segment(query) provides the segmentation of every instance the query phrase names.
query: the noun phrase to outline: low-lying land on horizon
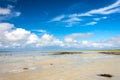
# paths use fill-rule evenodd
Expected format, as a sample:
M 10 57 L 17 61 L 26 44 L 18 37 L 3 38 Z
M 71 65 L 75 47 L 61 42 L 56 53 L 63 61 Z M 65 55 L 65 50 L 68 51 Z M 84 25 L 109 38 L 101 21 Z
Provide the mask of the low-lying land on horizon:
M 54 51 L 56 52 L 52 55 L 58 55 L 71 54 L 80 54 L 86 52 L 97 52 L 103 54 L 107 54 L 120 55 L 120 50 L 82 50 L 80 51 Z

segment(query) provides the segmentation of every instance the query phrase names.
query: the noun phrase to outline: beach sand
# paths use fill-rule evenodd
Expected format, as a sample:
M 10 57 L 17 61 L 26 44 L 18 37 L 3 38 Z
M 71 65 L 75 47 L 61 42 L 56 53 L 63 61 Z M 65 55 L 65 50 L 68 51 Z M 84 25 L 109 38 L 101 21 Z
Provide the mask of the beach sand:
M 96 54 L 79 54 L 81 55 L 76 55 L 78 56 L 74 58 L 68 57 L 60 57 L 56 58 L 47 56 L 37 57 L 33 57 L 11 58 L 0 58 L 0 60 L 4 60 L 19 61 L 19 62 L 4 64 L 0 65 L 0 80 L 120 80 L 120 57 L 114 57 L 114 54 L 113 57 L 108 57 L 96 59 L 95 58 L 100 56 L 102 55 Z M 97 76 L 100 74 L 109 74 L 113 76 L 111 77 Z M 81 60 L 80 57 L 81 58 L 87 62 L 81 63 L 80 64 Z M 39 59 L 40 57 L 40 61 Z M 42 61 L 41 59 L 42 57 Z M 35 60 L 36 59 L 38 60 Z M 87 60 L 89 61 L 86 61 Z

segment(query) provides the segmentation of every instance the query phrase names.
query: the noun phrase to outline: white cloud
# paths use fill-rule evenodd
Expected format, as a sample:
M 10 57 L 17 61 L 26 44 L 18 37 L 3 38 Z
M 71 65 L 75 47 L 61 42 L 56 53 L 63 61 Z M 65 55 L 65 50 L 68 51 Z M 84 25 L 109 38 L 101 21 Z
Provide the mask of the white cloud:
M 65 27 L 70 27 L 75 24 L 83 20 L 77 17 L 71 16 L 62 15 L 57 17 L 56 17 L 51 20 L 50 22 L 52 22 L 56 21 L 54 22 L 58 21 L 62 22 L 67 23 L 67 26 Z
M 8 23 L 0 23 L 0 34 L 1 32 L 0 37 L 0 42 L 2 46 L 0 47 L 4 48 L 8 48 L 19 47 L 17 46 L 21 47 L 25 46 L 27 42 L 32 42 L 31 38 L 30 38 L 33 34 L 31 32 L 21 28 L 14 28 L 16 27 L 12 24 Z
M 16 29 L 11 31 L 7 31 L 5 32 L 5 36 L 8 40 L 13 41 L 25 39 L 27 37 L 31 34 L 30 32 L 25 30 L 26 29 L 18 28 Z
M 85 17 L 88 16 L 86 17 L 93 16 L 91 14 L 87 13 L 78 13 L 80 14 L 75 13 L 68 16 L 71 17 Z
M 115 13 L 120 13 L 120 0 L 118 0 L 112 4 L 111 5 L 96 9 L 93 9 L 84 13 L 76 13 L 68 15 L 62 15 L 52 19 L 51 21 L 58 21 L 65 22 L 69 25 L 66 25 L 69 27 L 70 25 L 70 27 L 74 25 L 75 24 L 80 23 L 82 21 L 86 21 L 82 18 L 85 17 L 92 18 L 89 16 L 99 15 L 107 15 Z M 98 18 L 94 18 L 95 21 L 104 20 L 102 19 L 107 19 L 107 17 L 106 16 L 104 17 Z M 89 25 L 94 25 L 98 22 L 89 22 L 91 23 L 86 23 Z
M 102 18 L 93 18 L 93 20 L 98 21 Z
M 3 31 L 10 30 L 8 29 L 14 28 L 14 24 L 6 23 L 0 23 L 0 32 Z
M 86 25 L 94 25 L 98 23 L 94 21 L 92 22 L 86 23 Z
M 15 8 L 11 5 L 9 5 L 5 8 L 0 7 L 0 15 L 8 15 L 12 13 L 12 9 Z
M 38 32 L 42 33 L 46 33 L 48 31 L 41 29 L 36 31 L 38 31 Z
M 102 41 L 104 40 L 96 41 L 90 41 L 86 40 L 87 38 L 92 36 L 94 34 L 92 33 L 76 33 L 70 34 L 64 37 L 63 40 L 61 40 L 52 35 L 45 33 L 40 36 L 36 35 L 36 34 L 22 28 L 14 28 L 16 27 L 12 24 L 8 23 L 0 23 L 1 26 L 2 24 L 2 27 L 0 31 L 1 35 L 0 33 L 0 48 L 4 48 L 2 49 L 9 48 L 24 48 L 28 47 L 37 48 L 35 47 L 39 48 L 46 47 L 56 46 L 66 48 L 79 48 L 90 49 L 88 48 L 93 49 L 103 49 L 112 48 L 110 49 L 116 48 L 120 48 L 120 36 L 111 38 L 111 39 L 106 40 Z
M 64 38 L 65 42 L 76 42 L 75 38 L 84 38 L 89 37 L 93 35 L 93 33 L 84 33 L 86 34 L 82 33 L 76 33 L 68 35 Z
M 14 27 L 14 25 L 9 23 L 0 23 L 0 31 L 3 31 L 8 30 Z
M 38 37 L 36 34 L 22 28 L 15 28 L 13 24 L 7 23 L 0 23 L 1 30 L 0 31 L 1 32 L 0 37 L 0 48 L 13 48 L 22 47 L 20 48 L 25 47 L 36 47 L 51 46 L 63 46 L 62 41 L 61 41 L 58 39 L 57 39 L 52 35 L 44 33 L 41 37 Z
M 91 46 L 97 48 L 120 48 L 120 36 L 116 37 L 114 37 L 108 40 L 95 42 L 91 42 Z
M 7 6 L 9 7 L 4 8 L 0 7 L 0 21 L 11 19 L 13 17 L 17 17 L 21 15 L 21 12 L 16 11 L 14 7 L 15 6 L 9 5 Z
M 97 22 L 98 21 L 105 19 L 107 19 L 107 17 L 105 15 L 104 17 L 94 18 L 92 19 Z
M 71 16 L 74 17 L 72 16 L 77 17 L 90 16 L 93 16 L 95 14 L 99 14 L 106 15 L 114 13 L 119 13 L 120 11 L 120 0 L 117 0 L 116 2 L 106 7 L 101 8 L 97 9 L 90 10 L 90 11 L 83 13 L 75 14 L 77 13 L 69 15 L 71 18 Z
M 32 33 L 28 38 L 26 44 L 30 44 L 37 43 L 39 40 L 38 36 Z
M 83 20 L 81 19 L 76 17 L 72 17 L 63 21 L 64 22 L 68 23 L 67 24 L 66 28 L 67 27 L 72 27 L 72 25 L 76 24 L 81 21 Z
M 64 43 L 66 47 L 67 47 L 71 48 L 69 47 L 74 48 L 78 48 L 82 49 L 80 48 L 87 49 L 115 49 L 120 48 L 120 36 L 116 37 L 114 37 L 108 40 L 102 41 L 90 41 L 84 40 L 80 41 L 75 39 L 76 38 L 66 38 L 69 40 L 65 40 L 65 43 Z
M 37 45 L 37 47 L 44 46 L 63 46 L 62 40 L 61 42 L 58 38 L 57 40 L 54 36 L 47 34 L 45 34 L 43 35 L 42 36 L 38 42 Z
M 58 16 L 52 19 L 51 21 L 61 21 L 65 16 L 66 15 L 61 15 L 59 16 Z
M 15 16 L 20 16 L 21 14 L 21 12 L 17 12 L 16 11 Z
M 74 25 L 78 23 L 79 22 L 68 22 L 66 26 L 64 27 L 72 27 Z
M 0 15 L 7 15 L 11 13 L 11 10 L 8 8 L 1 8 L 0 6 Z
M 116 2 L 106 7 L 101 8 L 97 9 L 94 9 L 89 11 L 85 13 L 84 13 L 79 14 L 75 15 L 80 17 L 81 16 L 85 16 L 86 15 L 90 16 L 94 14 L 101 14 L 105 15 L 106 14 L 110 14 L 120 12 L 120 0 L 117 0 Z
M 73 22 L 77 22 L 82 21 L 82 19 L 75 17 L 71 17 L 71 18 L 64 21 L 65 22 L 69 22 L 69 23 Z

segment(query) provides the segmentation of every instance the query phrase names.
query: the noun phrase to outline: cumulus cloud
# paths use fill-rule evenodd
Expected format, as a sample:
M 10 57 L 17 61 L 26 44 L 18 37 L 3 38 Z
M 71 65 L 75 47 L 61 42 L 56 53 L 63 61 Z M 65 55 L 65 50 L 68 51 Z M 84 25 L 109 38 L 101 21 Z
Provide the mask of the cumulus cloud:
M 89 37 L 93 35 L 93 33 L 84 33 L 86 34 L 82 33 L 76 33 L 68 35 L 64 38 L 65 42 L 76 42 L 75 38 L 84 38 Z
M 5 36 L 7 39 L 7 40 L 11 41 L 15 41 L 24 39 L 31 34 L 29 33 L 31 32 L 24 30 L 26 29 L 18 28 L 17 29 L 9 31 L 7 31 L 5 32 Z
M 39 37 L 36 35 L 32 33 L 33 34 L 29 35 L 29 37 L 27 39 L 26 44 L 34 44 L 38 42 L 39 41 Z
M 108 40 L 102 41 L 92 41 L 84 40 L 80 41 L 76 40 L 70 40 L 64 45 L 69 48 L 71 48 L 69 47 L 76 48 L 82 49 L 80 48 L 85 49 L 115 49 L 120 48 L 120 36 L 116 37 L 114 37 Z
M 61 40 L 50 34 L 45 33 L 40 36 L 36 35 L 36 34 L 22 28 L 17 28 L 13 25 L 15 24 L 7 23 L 0 23 L 0 48 L 4 48 L 2 49 L 8 48 L 6 49 L 11 48 L 28 48 L 26 47 L 33 48 L 37 48 L 48 47 L 55 46 L 65 48 L 77 48 L 82 49 L 80 48 L 89 49 L 103 49 L 107 48 L 105 49 L 112 48 L 120 48 L 120 36 L 114 37 L 110 39 L 107 40 L 93 41 L 86 40 L 87 38 L 92 36 L 93 35 L 95 34 L 91 33 L 76 33 L 70 34 L 64 37 L 63 40 Z
M 9 23 L 0 23 L 0 31 L 5 31 L 10 29 L 14 27 L 14 25 Z
M 29 47 L 27 46 L 32 47 L 51 46 L 63 46 L 62 41 L 61 41 L 58 39 L 57 39 L 52 35 L 44 33 L 42 36 L 38 36 L 34 33 L 33 33 L 30 31 L 26 30 L 22 28 L 14 28 L 16 27 L 12 24 L 8 23 L 0 23 L 0 34 L 1 32 L 0 37 L 0 47 L 3 48 L 13 48 L 22 47 L 20 48 L 25 47 Z
M 10 25 L 5 25 L 2 27 L 7 27 L 7 28 L 1 31 L 0 32 L 1 32 L 0 37 L 0 42 L 3 48 L 7 48 L 20 47 L 26 46 L 26 43 L 29 43 L 27 42 L 32 43 L 33 41 L 31 38 L 34 34 L 29 31 L 26 30 L 21 28 L 15 28 L 13 24 L 7 23 L 5 23 Z M 0 24 L 2 24 L 1 22 Z
M 40 39 L 37 44 L 37 48 L 39 46 L 63 46 L 62 40 L 61 42 L 60 40 L 55 38 L 53 35 L 45 34 L 40 38 Z
M 91 33 L 74 33 L 76 34 L 71 34 L 66 36 L 65 38 L 64 36 L 64 47 L 71 48 L 77 48 L 82 49 L 80 48 L 85 49 L 113 49 L 120 48 L 120 36 L 114 37 L 110 39 L 106 40 L 92 41 L 86 40 L 86 38 L 90 37 L 95 34 Z M 82 38 L 84 40 L 79 40 Z

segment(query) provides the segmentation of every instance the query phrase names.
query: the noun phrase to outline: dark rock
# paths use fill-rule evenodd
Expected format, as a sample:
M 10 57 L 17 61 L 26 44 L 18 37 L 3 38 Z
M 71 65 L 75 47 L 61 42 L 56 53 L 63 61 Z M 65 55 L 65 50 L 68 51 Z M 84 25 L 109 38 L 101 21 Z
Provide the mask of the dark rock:
M 28 68 L 23 68 L 24 70 L 28 70 Z
M 98 74 L 98 76 L 110 78 L 114 76 L 110 74 Z
M 52 63 L 49 65 L 54 65 Z

